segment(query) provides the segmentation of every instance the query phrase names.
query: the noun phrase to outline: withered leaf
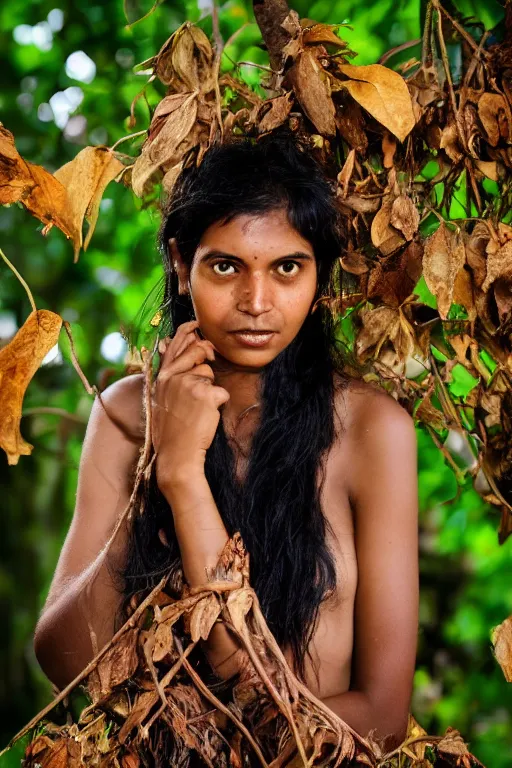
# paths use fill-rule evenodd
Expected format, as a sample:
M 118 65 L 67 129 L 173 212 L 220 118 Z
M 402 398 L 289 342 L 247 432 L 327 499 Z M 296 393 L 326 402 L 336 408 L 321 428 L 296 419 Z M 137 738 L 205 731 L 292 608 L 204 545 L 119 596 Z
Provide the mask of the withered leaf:
M 26 161 L 20 156 L 15 147 L 13 134 L 0 125 L 0 206 L 16 202 L 20 202 L 36 217 L 46 225 L 55 225 L 68 237 L 72 237 L 73 231 L 73 223 L 70 219 L 67 194 L 64 185 L 53 175 L 48 172 L 42 167 Z
M 140 155 L 135 162 L 132 171 L 132 187 L 135 194 L 141 198 L 148 191 L 149 183 L 154 175 L 164 166 L 171 168 L 181 161 L 185 151 L 190 145 L 185 146 L 185 141 L 194 127 L 197 115 L 197 93 L 189 93 L 184 101 L 180 101 L 178 106 L 168 116 L 153 141 L 148 141 L 144 144 Z
M 166 85 L 171 86 L 173 91 L 188 92 L 192 91 L 206 93 L 213 89 L 215 84 L 215 72 L 213 67 L 214 53 L 209 39 L 201 28 L 187 21 L 178 28 L 162 47 L 157 56 L 155 62 L 154 71 L 157 77 Z
M 20 455 L 30 455 L 34 447 L 24 440 L 20 432 L 23 399 L 29 383 L 46 355 L 57 343 L 62 324 L 61 316 L 47 310 L 36 310 L 31 313 L 24 324 L 9 343 L 0 350 L 0 447 L 6 452 L 9 465 L 17 465 Z
M 486 277 L 482 285 L 482 291 L 487 292 L 491 284 L 499 278 L 512 277 L 512 241 L 509 240 L 500 248 L 496 251 L 492 250 L 488 253 Z
M 439 314 L 441 318 L 446 319 L 453 300 L 454 287 L 457 276 L 466 259 L 464 242 L 459 234 L 449 229 L 445 224 L 441 223 L 437 230 L 426 240 L 423 261 L 423 274 L 428 287 L 437 300 Z
M 492 93 L 484 93 L 480 98 L 478 102 L 478 115 L 488 138 L 489 144 L 495 148 L 501 138 L 508 140 L 510 137 L 510 131 L 512 127 L 508 125 L 508 121 L 506 115 L 506 106 L 504 97 L 500 94 Z
M 404 80 L 397 72 L 378 64 L 360 66 L 345 64 L 339 66 L 339 70 L 350 79 L 339 83 L 347 89 L 353 98 L 379 122 L 401 141 L 405 139 L 415 125 L 415 120 L 410 93 Z
M 97 671 L 100 682 L 102 695 L 108 693 L 115 687 L 124 682 L 134 674 L 137 668 L 138 662 L 137 648 L 138 628 L 133 628 L 124 633 L 118 642 L 114 644 L 100 661 L 97 667 Z
M 450 754 L 461 756 L 470 754 L 465 743 L 462 738 L 459 732 L 455 729 L 448 727 L 442 740 L 438 742 L 437 748 L 441 753 Z
M 368 298 L 372 300 L 378 299 L 389 307 L 399 307 L 412 292 L 421 275 L 423 250 L 420 244 L 412 242 L 403 250 L 379 260 L 372 270 L 368 280 L 367 289 Z
M 334 31 L 337 25 L 329 25 L 319 23 L 303 31 L 303 40 L 304 44 L 330 44 L 342 48 L 346 47 L 345 41 L 338 37 Z
M 101 146 L 83 148 L 74 159 L 57 170 L 54 175 L 66 187 L 72 238 L 74 245 L 74 261 L 78 260 L 80 250 L 82 246 L 87 249 L 97 222 L 100 204 L 103 194 L 108 184 L 116 178 L 125 167 L 108 147 Z M 84 241 L 83 236 L 84 219 L 88 224 L 88 231 Z
M 392 226 L 399 230 L 408 241 L 412 239 L 418 230 L 420 218 L 418 210 L 411 199 L 404 195 L 399 195 L 393 202 L 391 210 L 390 222 Z
M 512 682 L 512 615 L 492 630 L 492 641 L 494 648 L 495 657 L 503 671 L 505 678 L 508 682 Z
M 308 48 L 301 52 L 293 68 L 295 93 L 298 100 L 307 116 L 320 134 L 329 136 L 335 135 L 336 131 L 335 116 L 335 109 L 327 82 L 327 78 L 321 65 L 318 61 L 314 49 Z
M 370 265 L 371 262 L 360 252 L 356 251 L 348 251 L 344 256 L 340 258 L 340 263 L 344 270 L 352 274 L 359 275 L 363 274 L 369 271 Z
M 272 131 L 284 123 L 289 115 L 293 105 L 293 93 L 289 92 L 284 95 L 268 100 L 265 107 L 266 110 L 262 117 L 257 119 L 258 132 L 262 134 L 268 132 Z
M 221 605 L 215 594 L 211 593 L 208 596 L 199 601 L 192 611 L 190 618 L 190 634 L 193 641 L 196 641 L 200 639 L 207 640 L 210 634 L 212 628 L 220 614 L 221 610 Z
M 391 218 L 394 199 L 390 196 L 384 198 L 381 207 L 373 219 L 371 226 L 371 238 L 372 242 L 381 252 L 385 256 L 396 251 L 399 247 L 405 243 L 404 237 L 391 225 Z

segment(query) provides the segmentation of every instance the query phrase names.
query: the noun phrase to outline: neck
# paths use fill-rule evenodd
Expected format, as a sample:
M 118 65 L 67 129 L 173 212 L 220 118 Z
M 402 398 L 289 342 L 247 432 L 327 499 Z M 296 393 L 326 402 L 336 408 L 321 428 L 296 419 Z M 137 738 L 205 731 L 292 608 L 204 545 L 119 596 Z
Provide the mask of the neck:
M 228 391 L 230 395 L 230 399 L 223 408 L 223 418 L 235 422 L 247 409 L 260 402 L 261 388 L 261 377 L 262 369 L 248 369 L 235 367 L 218 355 L 216 360 L 210 363 L 215 375 L 215 383 Z

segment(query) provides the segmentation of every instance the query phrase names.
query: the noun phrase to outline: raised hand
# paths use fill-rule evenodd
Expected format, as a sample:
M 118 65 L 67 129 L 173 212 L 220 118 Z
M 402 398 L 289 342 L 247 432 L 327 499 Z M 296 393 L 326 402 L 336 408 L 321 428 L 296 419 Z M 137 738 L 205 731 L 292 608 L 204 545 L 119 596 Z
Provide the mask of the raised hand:
M 152 389 L 152 439 L 156 455 L 156 470 L 158 486 L 162 490 L 177 477 L 191 471 L 204 468 L 205 455 L 213 440 L 220 418 L 220 406 L 227 402 L 230 396 L 228 391 L 214 383 L 214 372 L 206 360 L 213 361 L 215 357 L 213 345 L 207 340 L 199 339 L 196 332 L 199 323 L 195 320 L 180 326 L 173 339 L 160 345 L 161 365 Z

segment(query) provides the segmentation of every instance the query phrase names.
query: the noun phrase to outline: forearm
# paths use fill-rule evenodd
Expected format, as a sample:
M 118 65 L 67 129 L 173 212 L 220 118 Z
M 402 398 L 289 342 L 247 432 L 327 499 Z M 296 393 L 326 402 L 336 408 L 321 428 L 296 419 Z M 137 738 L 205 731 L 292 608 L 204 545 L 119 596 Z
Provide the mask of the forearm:
M 323 703 L 328 707 L 359 734 L 366 738 L 371 730 L 375 730 L 373 737 L 376 741 L 381 741 L 381 745 L 384 751 L 389 751 L 395 748 L 404 740 L 407 729 L 408 715 L 403 722 L 398 723 L 396 712 L 390 707 L 379 707 L 373 703 L 368 695 L 360 691 L 348 691 L 343 693 L 323 699 Z
M 184 578 L 190 587 L 203 586 L 208 580 L 208 573 L 215 568 L 229 537 L 212 494 L 203 469 L 199 466 L 175 473 L 162 490 L 172 510 L 176 535 L 180 549 Z M 208 661 L 219 677 L 228 679 L 239 671 L 241 645 L 223 623 L 217 623 L 213 628 L 208 639 L 203 645 Z

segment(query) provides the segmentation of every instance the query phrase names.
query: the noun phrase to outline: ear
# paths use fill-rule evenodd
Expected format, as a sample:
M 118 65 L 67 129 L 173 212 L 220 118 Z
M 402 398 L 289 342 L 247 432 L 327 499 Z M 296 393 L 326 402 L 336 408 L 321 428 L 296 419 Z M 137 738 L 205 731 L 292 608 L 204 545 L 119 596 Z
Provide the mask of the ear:
M 179 286 L 179 295 L 185 295 L 190 294 L 189 281 L 189 270 L 187 266 L 184 262 L 181 255 L 175 238 L 170 238 L 168 244 L 170 257 L 172 260 L 173 266 L 178 276 Z

